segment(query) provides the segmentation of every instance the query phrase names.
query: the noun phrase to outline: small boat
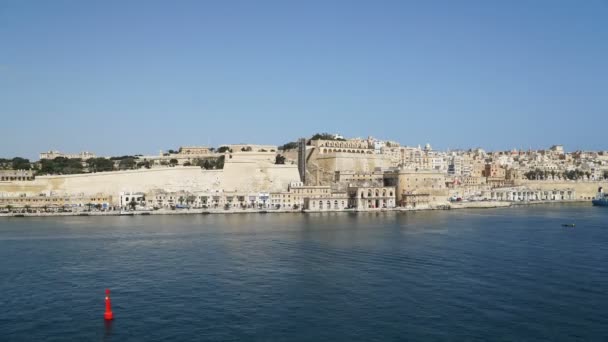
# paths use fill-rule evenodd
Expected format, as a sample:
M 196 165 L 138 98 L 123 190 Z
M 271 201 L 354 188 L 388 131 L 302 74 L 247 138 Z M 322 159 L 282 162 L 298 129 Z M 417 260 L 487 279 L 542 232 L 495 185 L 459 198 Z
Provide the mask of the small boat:
M 562 227 L 575 227 L 575 224 L 573 223 L 569 223 L 571 224 L 562 224 Z
M 593 206 L 608 206 L 608 195 L 606 194 L 604 194 L 603 189 L 604 188 L 600 187 L 598 188 L 598 192 L 596 196 L 592 201 Z

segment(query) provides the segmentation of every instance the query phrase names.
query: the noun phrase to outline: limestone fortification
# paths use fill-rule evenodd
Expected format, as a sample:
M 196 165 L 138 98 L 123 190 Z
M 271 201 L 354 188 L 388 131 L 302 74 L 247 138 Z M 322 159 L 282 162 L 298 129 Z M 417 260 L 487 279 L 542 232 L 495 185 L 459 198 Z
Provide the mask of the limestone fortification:
M 276 165 L 272 162 L 274 158 L 274 153 L 243 152 L 226 155 L 224 170 L 204 170 L 197 166 L 187 167 L 170 167 L 71 175 L 49 176 L 38 176 L 32 181 L 8 182 L 0 182 L 0 194 L 13 196 L 25 194 L 29 196 L 36 196 L 43 193 L 48 195 L 52 194 L 81 195 L 108 194 L 114 196 L 121 192 L 145 192 L 158 189 L 170 192 L 179 191 L 212 191 L 219 190 L 247 192 L 251 193 L 262 192 L 274 192 L 285 191 L 289 183 L 299 181 L 299 175 L 296 165 Z

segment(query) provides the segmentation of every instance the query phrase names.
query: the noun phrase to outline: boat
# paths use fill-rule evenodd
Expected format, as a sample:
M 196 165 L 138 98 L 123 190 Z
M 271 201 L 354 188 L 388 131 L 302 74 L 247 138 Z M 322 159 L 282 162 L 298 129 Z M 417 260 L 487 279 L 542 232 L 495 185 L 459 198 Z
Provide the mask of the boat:
M 592 201 L 592 204 L 595 206 L 608 206 L 608 195 L 603 192 L 603 188 L 599 186 L 598 191 L 598 192 L 596 196 Z
M 571 224 L 562 224 L 562 227 L 575 227 L 575 224 L 573 223 L 569 223 Z

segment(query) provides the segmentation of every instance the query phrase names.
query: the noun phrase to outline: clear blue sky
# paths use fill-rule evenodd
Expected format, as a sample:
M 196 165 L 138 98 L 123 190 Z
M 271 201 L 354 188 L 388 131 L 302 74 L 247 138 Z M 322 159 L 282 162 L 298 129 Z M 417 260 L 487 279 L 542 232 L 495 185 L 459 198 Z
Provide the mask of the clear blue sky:
M 34 158 L 40 152 L 51 148 L 69 152 L 88 150 L 104 155 L 151 153 L 181 146 L 247 142 L 279 144 L 318 132 L 338 132 L 348 137 L 370 135 L 411 145 L 430 143 L 436 148 L 464 148 L 481 146 L 487 149 L 538 148 L 560 142 L 568 149 L 608 149 L 608 0 L 564 1 L 260 1 L 1 1 L 0 11 L 0 157 L 19 155 Z

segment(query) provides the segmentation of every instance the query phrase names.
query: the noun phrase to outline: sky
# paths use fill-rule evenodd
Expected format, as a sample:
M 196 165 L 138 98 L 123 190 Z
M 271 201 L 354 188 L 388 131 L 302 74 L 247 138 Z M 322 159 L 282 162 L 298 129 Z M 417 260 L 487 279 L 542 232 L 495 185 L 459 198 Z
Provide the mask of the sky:
M 466 1 L 405 0 L 243 1 L 59 1 L 0 0 L 0 157 L 22 156 L 37 159 L 38 153 L 52 149 L 72 153 L 86 150 L 102 155 L 151 154 L 185 145 L 219 145 L 229 143 L 281 144 L 319 132 L 338 133 L 350 138 L 372 136 L 412 146 L 429 143 L 436 149 L 449 149 L 482 147 L 488 150 L 543 148 L 562 143 L 567 150 L 608 150 L 608 0 Z

